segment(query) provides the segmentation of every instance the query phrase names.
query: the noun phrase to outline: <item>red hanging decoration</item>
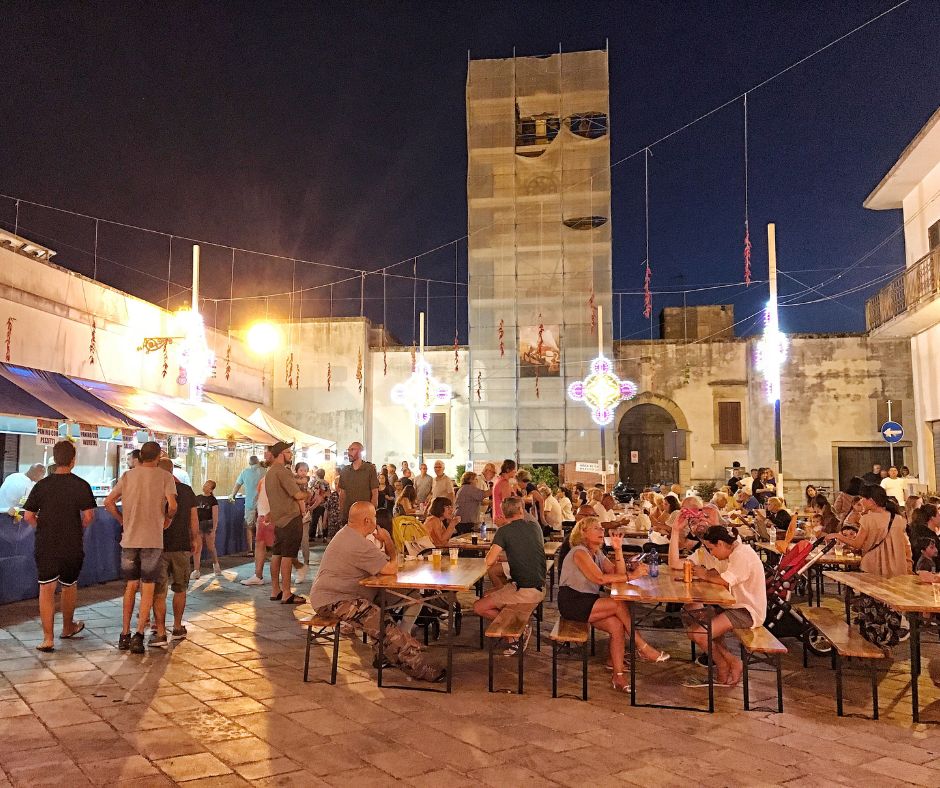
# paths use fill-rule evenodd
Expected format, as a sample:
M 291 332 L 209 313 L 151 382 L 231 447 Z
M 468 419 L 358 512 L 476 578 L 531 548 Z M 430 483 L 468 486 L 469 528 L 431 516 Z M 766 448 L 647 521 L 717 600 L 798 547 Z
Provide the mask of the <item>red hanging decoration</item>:
M 97 349 L 96 336 L 96 320 L 93 318 L 92 328 L 89 349 L 89 364 L 95 364 L 95 357 Z
M 591 332 L 592 336 L 596 332 L 597 326 L 597 313 L 595 299 L 595 293 L 592 285 L 592 289 L 587 303 L 589 307 L 591 315 Z
M 476 390 L 476 394 L 478 402 L 482 400 L 482 372 L 478 370 Z
M 416 372 L 416 344 L 413 342 L 411 349 L 411 363 L 412 373 Z
M 455 364 L 454 369 L 455 372 L 459 372 L 459 342 L 458 335 L 455 331 L 454 344 L 454 360 Z
M 358 390 L 361 394 L 363 390 L 363 376 L 362 353 L 361 348 L 358 353 L 356 376 L 358 383 Z
M 538 337 L 537 346 L 537 356 L 539 360 L 540 364 L 544 348 L 544 343 L 543 338 L 545 329 L 541 313 L 539 313 Z
M 387 358 L 387 348 L 385 338 L 385 330 L 383 326 L 383 345 L 382 349 L 383 353 L 383 376 L 387 376 L 388 367 Z
M 295 390 L 299 390 L 300 380 L 300 363 L 298 362 L 295 366 L 295 373 L 294 386 Z
M 227 347 L 225 361 L 225 377 L 227 381 L 230 379 L 232 369 L 231 364 L 231 344 L 229 343 Z
M 744 249 L 743 255 L 744 257 L 744 282 L 747 287 L 751 282 L 751 255 L 752 247 L 749 235 L 749 229 L 748 222 L 746 219 L 745 224 Z
M 294 365 L 293 354 L 292 351 L 286 359 L 285 372 L 285 381 L 289 388 L 293 388 L 293 373 Z
M 504 320 L 500 319 L 498 327 L 498 333 L 499 345 L 500 357 L 504 357 L 505 353 L 504 336 Z
M 168 343 L 164 343 L 162 350 L 163 356 L 162 373 L 162 377 L 166 378 L 168 371 Z
M 331 391 L 331 379 L 332 375 L 331 370 L 331 362 L 328 362 L 327 375 L 327 392 Z
M 535 393 L 536 399 L 540 399 L 540 375 L 539 366 L 536 366 L 535 383 Z
M 13 328 L 13 324 L 17 318 L 9 317 L 6 323 L 5 357 L 5 361 L 10 363 L 11 357 L 11 347 Z
M 650 318 L 652 311 L 652 297 L 650 288 L 651 272 L 648 262 L 645 269 L 644 286 L 644 309 L 643 314 L 646 319 Z

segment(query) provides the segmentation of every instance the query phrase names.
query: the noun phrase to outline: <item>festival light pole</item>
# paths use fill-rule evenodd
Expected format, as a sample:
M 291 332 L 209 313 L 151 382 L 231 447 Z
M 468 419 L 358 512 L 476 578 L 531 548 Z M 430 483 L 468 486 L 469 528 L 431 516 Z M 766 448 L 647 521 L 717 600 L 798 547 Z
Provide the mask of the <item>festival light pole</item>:
M 613 371 L 613 363 L 603 354 L 603 307 L 597 306 L 598 316 L 598 356 L 590 363 L 590 372 L 583 381 L 573 381 L 568 388 L 569 399 L 585 403 L 591 410 L 592 419 L 600 427 L 600 444 L 601 454 L 600 471 L 602 482 L 606 488 L 607 465 L 606 460 L 606 426 L 613 421 L 615 412 L 620 403 L 636 396 L 638 387 L 631 381 L 619 379 Z

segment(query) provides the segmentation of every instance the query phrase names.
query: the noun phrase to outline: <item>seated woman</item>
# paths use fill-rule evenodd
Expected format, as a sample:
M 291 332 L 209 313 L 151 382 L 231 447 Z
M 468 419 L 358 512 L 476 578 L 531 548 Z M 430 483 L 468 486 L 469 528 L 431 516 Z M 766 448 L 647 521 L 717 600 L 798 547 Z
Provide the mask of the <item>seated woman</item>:
M 915 572 L 920 582 L 927 583 L 940 583 L 940 574 L 937 573 L 937 565 L 938 545 L 935 538 L 922 538 L 916 546 L 920 555 L 915 566 Z
M 402 490 L 395 503 L 394 512 L 395 516 L 412 516 L 416 515 L 418 510 L 417 503 L 417 495 L 414 485 L 410 484 L 404 484 Z
M 610 537 L 614 553 L 614 561 L 609 560 L 600 549 L 604 546 L 605 530 L 597 517 L 587 517 L 578 522 L 570 534 L 571 549 L 562 564 L 558 597 L 558 612 L 566 620 L 588 622 L 610 634 L 608 667 L 613 671 L 612 685 L 617 691 L 629 692 L 629 681 L 625 678 L 624 653 L 631 626 L 631 621 L 627 605 L 600 595 L 600 586 L 623 582 L 642 576 L 648 570 L 644 564 L 633 565 L 627 570 L 623 555 L 621 538 L 615 535 Z M 637 653 L 642 660 L 650 662 L 665 662 L 671 657 L 668 653 L 658 651 L 636 634 Z
M 731 652 L 724 643 L 724 636 L 733 629 L 756 628 L 762 627 L 766 616 L 766 591 L 764 566 L 760 558 L 752 548 L 739 540 L 735 531 L 724 526 L 710 526 L 702 535 L 701 540 L 706 551 L 716 562 L 726 562 L 724 569 L 711 569 L 700 566 L 693 566 L 693 576 L 700 580 L 727 588 L 735 599 L 735 607 L 718 611 L 711 620 L 713 642 L 712 652 L 717 672 L 717 685 L 734 687 L 740 680 L 743 673 L 743 662 Z M 693 621 L 688 628 L 689 636 L 704 652 L 707 648 L 707 633 L 701 624 Z M 686 682 L 686 686 L 703 686 L 703 681 Z
M 755 516 L 768 520 L 768 526 L 772 526 L 778 530 L 778 538 L 782 539 L 790 525 L 791 519 L 790 513 L 784 508 L 782 499 L 775 497 L 769 497 L 766 503 L 767 515 L 763 515 L 758 509 Z
M 437 497 L 432 500 L 424 526 L 429 537 L 436 547 L 446 547 L 456 531 L 459 521 L 459 516 L 454 513 L 454 506 L 450 499 L 445 497 Z
M 804 493 L 805 501 L 803 509 L 803 514 L 813 514 L 813 508 L 814 500 L 819 493 L 817 489 L 814 485 L 810 484 L 805 487 Z
M 812 502 L 812 507 L 813 513 L 819 517 L 819 535 L 835 533 L 839 530 L 840 523 L 828 501 L 824 495 L 817 494 Z
M 912 573 L 912 550 L 907 534 L 907 521 L 900 515 L 897 504 L 880 485 L 870 485 L 863 488 L 861 498 L 857 507 L 861 513 L 858 519 L 858 533 L 854 536 L 847 536 L 842 532 L 827 535 L 827 540 L 839 542 L 862 554 L 860 570 L 884 577 L 908 575 Z
M 832 505 L 834 514 L 843 522 L 850 511 L 861 492 L 864 482 L 860 477 L 856 476 L 850 479 L 840 491 Z
M 936 506 L 932 504 L 925 504 L 915 510 L 910 520 L 911 526 L 910 540 L 914 549 L 912 557 L 915 567 L 920 556 L 918 546 L 926 539 L 937 540 L 940 535 L 940 515 Z
M 652 511 L 650 515 L 651 525 L 649 536 L 651 542 L 658 545 L 667 545 L 669 541 L 672 528 L 678 517 L 681 505 L 676 496 L 670 495 L 663 500 L 663 509 Z
M 615 519 L 613 513 L 606 508 L 602 503 L 603 495 L 603 491 L 593 487 L 588 493 L 588 504 L 593 508 L 596 515 L 602 523 L 612 522 Z

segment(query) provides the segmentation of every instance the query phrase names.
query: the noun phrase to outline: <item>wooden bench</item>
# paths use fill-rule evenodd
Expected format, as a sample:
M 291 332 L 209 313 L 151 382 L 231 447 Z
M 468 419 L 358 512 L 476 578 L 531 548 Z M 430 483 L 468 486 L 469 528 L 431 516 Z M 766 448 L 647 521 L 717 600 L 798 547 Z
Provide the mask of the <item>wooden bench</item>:
M 559 644 L 576 644 L 580 645 L 582 665 L 582 700 L 586 701 L 588 697 L 588 664 L 589 636 L 593 634 L 593 629 L 588 622 L 577 622 L 559 618 L 548 637 L 552 642 L 552 697 L 557 698 L 557 670 L 558 648 Z
M 781 656 L 787 652 L 787 648 L 767 629 L 762 626 L 758 628 L 734 629 L 734 634 L 740 640 L 741 657 L 743 665 L 743 687 L 744 709 L 750 711 L 749 682 L 749 669 L 751 665 L 757 663 L 770 665 L 776 672 L 777 698 L 777 712 L 783 713 L 783 705 Z
M 536 619 L 537 644 L 540 651 L 540 630 L 542 604 L 537 604 L 527 604 L 509 605 L 500 610 L 497 616 L 486 629 L 485 636 L 489 639 L 488 672 L 488 688 L 490 692 L 494 692 L 494 650 L 502 639 L 521 639 L 530 619 L 535 613 Z M 523 694 L 524 688 L 524 659 L 525 649 L 519 648 L 517 652 L 518 662 L 518 694 Z
M 308 677 L 311 645 L 313 642 L 327 644 L 331 642 L 333 647 L 330 684 L 335 685 L 337 677 L 338 657 L 341 620 L 336 618 L 314 615 L 311 617 L 298 620 L 299 624 L 307 630 L 303 677 L 303 681 L 307 683 Z
M 868 659 L 871 684 L 873 717 L 876 721 L 879 717 L 877 668 L 875 660 L 884 659 L 885 653 L 881 648 L 864 639 L 861 634 L 851 628 L 841 616 L 825 608 L 817 607 L 798 607 L 797 611 L 832 647 L 832 666 L 836 673 L 836 694 L 837 716 L 844 716 L 843 707 L 843 679 L 842 658 Z M 804 667 L 808 667 L 808 650 L 804 640 L 803 653 Z
M 547 560 L 546 569 L 548 578 L 549 594 L 549 601 L 553 601 L 553 597 L 555 582 L 555 560 Z

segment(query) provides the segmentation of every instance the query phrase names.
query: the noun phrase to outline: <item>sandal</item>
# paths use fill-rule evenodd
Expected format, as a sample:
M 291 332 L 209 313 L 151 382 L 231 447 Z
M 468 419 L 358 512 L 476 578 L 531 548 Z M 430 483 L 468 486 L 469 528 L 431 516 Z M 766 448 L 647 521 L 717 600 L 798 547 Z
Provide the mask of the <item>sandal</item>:
M 641 661 L 649 663 L 660 663 L 668 661 L 671 657 L 670 653 L 663 651 L 658 651 L 656 658 L 651 658 L 645 657 L 641 651 L 637 651 L 637 655 Z
M 82 621 L 76 621 L 74 631 L 70 634 L 60 634 L 60 639 L 68 639 L 76 637 L 85 627 L 85 623 Z
M 55 649 L 54 646 L 49 646 L 37 645 L 35 650 L 45 653 L 54 653 Z
M 288 605 L 295 605 L 304 604 L 306 601 L 306 599 L 302 597 L 292 593 L 290 596 L 282 601 L 281 604 Z
M 275 595 L 273 595 L 269 597 L 270 601 L 274 602 L 275 601 L 280 601 L 282 598 L 283 592 L 279 592 Z
M 623 672 L 615 672 L 612 677 L 611 684 L 612 688 L 618 692 L 629 694 L 631 693 L 631 689 L 629 683 L 622 685 L 618 685 L 616 682 L 616 677 L 627 675 Z

